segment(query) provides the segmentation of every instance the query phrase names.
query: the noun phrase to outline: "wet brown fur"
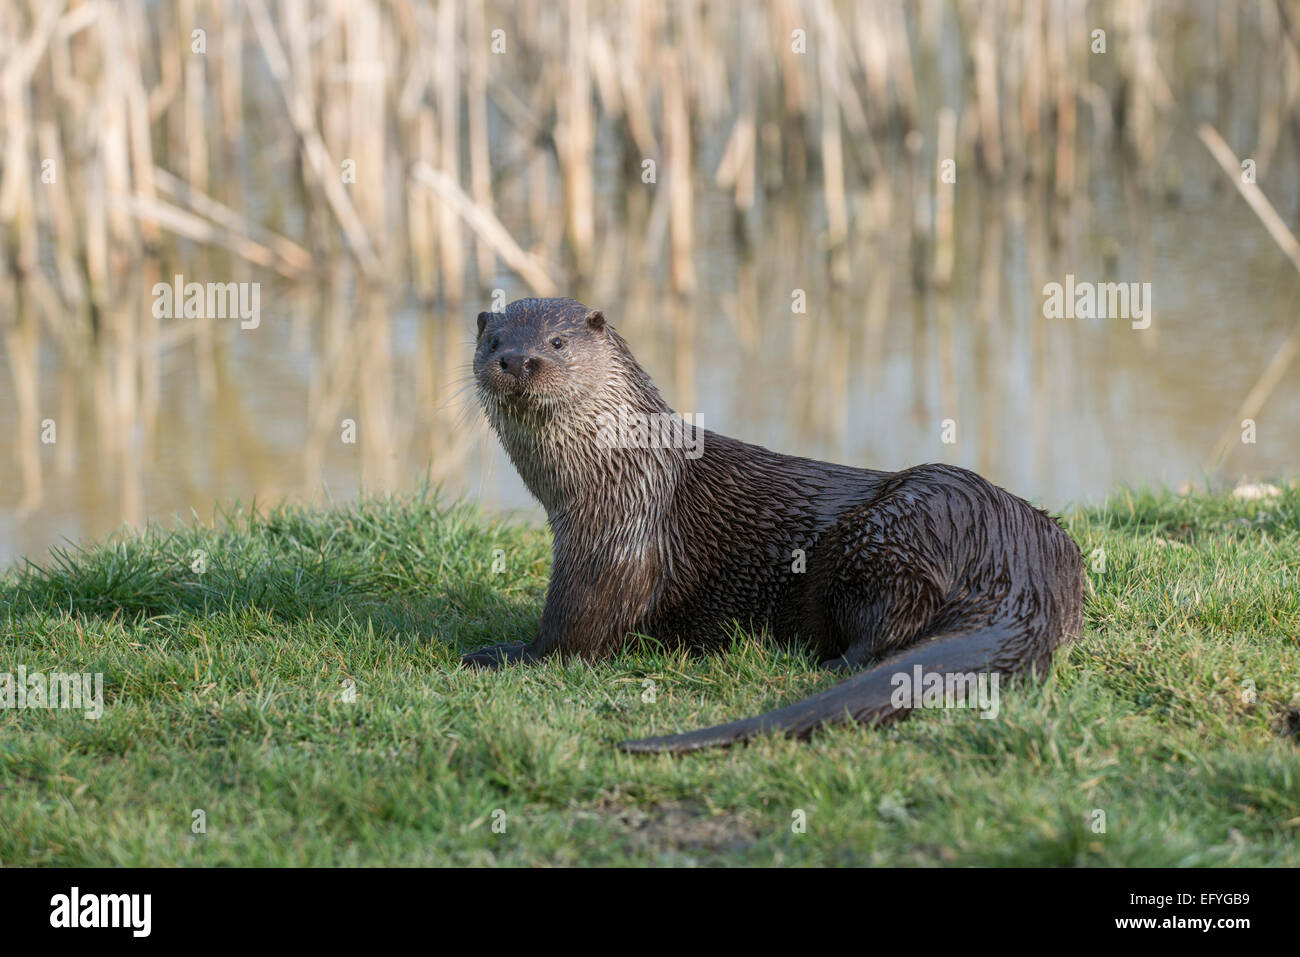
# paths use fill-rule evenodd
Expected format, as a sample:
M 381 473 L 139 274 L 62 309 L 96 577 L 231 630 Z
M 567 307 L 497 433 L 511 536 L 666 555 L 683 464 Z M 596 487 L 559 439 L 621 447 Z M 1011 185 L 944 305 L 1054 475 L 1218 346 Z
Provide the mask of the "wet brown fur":
M 918 664 L 927 672 L 1044 673 L 1057 646 L 1078 636 L 1082 623 L 1083 577 L 1079 548 L 1050 516 L 965 469 L 935 463 L 890 473 L 799 459 L 704 430 L 702 456 L 691 459 L 683 448 L 610 448 L 599 440 L 598 416 L 624 408 L 651 415 L 672 411 L 604 315 L 567 298 L 511 302 L 504 314 L 480 313 L 474 367 L 480 403 L 526 485 L 545 507 L 553 534 L 553 568 L 538 634 L 532 643 L 499 645 L 464 656 L 467 664 L 489 666 L 557 654 L 595 661 L 612 656 L 635 634 L 700 648 L 721 648 L 732 622 L 769 631 L 779 642 L 809 644 L 829 667 L 854 669 L 884 657 L 885 662 L 801 703 L 755 718 L 687 734 L 622 743 L 628 751 L 685 750 L 732 743 L 771 731 L 804 737 L 819 725 L 836 720 L 886 721 L 907 713 L 889 702 L 889 676 Z

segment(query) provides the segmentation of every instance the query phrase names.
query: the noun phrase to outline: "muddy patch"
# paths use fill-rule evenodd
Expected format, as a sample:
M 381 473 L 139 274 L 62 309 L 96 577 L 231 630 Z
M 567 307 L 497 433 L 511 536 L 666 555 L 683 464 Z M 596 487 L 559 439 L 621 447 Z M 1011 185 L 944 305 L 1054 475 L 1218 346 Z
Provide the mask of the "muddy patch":
M 1273 726 L 1278 734 L 1290 740 L 1295 744 L 1300 745 L 1300 705 L 1292 704 L 1279 712 L 1273 719 Z
M 608 822 L 612 828 L 623 833 L 635 850 L 653 852 L 675 851 L 706 855 L 728 855 L 744 850 L 756 841 L 760 832 L 753 822 L 737 814 L 712 812 L 703 803 L 673 802 L 647 808 L 633 807 L 607 802 L 598 806 L 589 813 Z

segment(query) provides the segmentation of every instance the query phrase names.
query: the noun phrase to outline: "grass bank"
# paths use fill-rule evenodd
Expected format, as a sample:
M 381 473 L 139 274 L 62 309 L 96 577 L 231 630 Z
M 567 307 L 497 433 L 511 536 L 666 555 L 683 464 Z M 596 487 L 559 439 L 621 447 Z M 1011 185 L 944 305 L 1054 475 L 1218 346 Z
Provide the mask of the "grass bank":
M 806 744 L 778 740 L 681 758 L 621 756 L 614 741 L 747 715 L 832 684 L 808 659 L 740 634 L 730 655 L 696 658 L 644 649 L 601 667 L 555 664 L 484 675 L 456 668 L 459 651 L 499 640 L 532 637 L 549 568 L 549 536 L 425 496 L 329 509 L 236 510 L 208 524 L 149 532 L 54 554 L 0 575 L 0 671 L 103 673 L 104 715 L 38 708 L 0 709 L 0 864 L 660 864 L 679 863 L 939 865 L 1300 865 L 1300 536 L 1300 487 L 1263 501 L 1132 493 L 1065 518 L 1092 566 L 1086 631 L 1042 686 L 1004 689 L 995 721 L 967 712 L 924 712 L 889 729 L 834 728 Z

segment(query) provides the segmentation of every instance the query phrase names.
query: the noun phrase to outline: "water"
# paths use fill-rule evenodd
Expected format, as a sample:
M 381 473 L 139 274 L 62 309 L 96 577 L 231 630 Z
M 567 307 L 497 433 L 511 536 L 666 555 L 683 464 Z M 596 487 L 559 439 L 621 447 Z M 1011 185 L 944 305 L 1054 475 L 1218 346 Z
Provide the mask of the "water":
M 848 282 L 837 288 L 828 280 L 824 206 L 819 188 L 760 191 L 758 206 L 739 229 L 730 198 L 710 183 L 728 129 L 699 131 L 700 174 L 695 191 L 697 293 L 681 302 L 670 292 L 647 189 L 621 185 L 610 153 L 597 165 L 597 261 L 590 278 L 562 290 L 607 312 L 675 407 L 701 415 L 706 427 L 787 452 L 887 470 L 937 460 L 974 468 L 1005 487 L 1053 509 L 1100 501 L 1121 487 L 1204 482 L 1206 458 L 1300 315 L 1300 278 L 1192 134 L 1173 131 L 1150 179 L 1179 182 L 1175 195 L 1139 190 L 1119 152 L 1080 135 L 1079 157 L 1089 179 L 1072 208 L 1055 205 L 1042 182 L 989 186 L 967 164 L 958 172 L 954 279 L 947 293 L 914 284 L 912 238 L 919 170 L 935 167 L 932 130 L 917 162 L 896 145 L 884 150 L 885 173 L 869 185 L 850 183 L 851 250 Z M 495 287 L 512 299 L 530 292 L 504 271 L 455 306 L 417 304 L 400 281 L 382 293 L 359 289 L 346 262 L 328 264 L 319 278 L 296 284 L 188 242 L 124 279 L 128 294 L 101 315 L 99 340 L 71 343 L 8 283 L 0 293 L 0 347 L 0 565 L 151 520 L 211 518 L 218 503 L 349 500 L 361 490 L 408 490 L 424 481 L 533 521 L 541 515 L 473 407 L 466 385 L 475 317 Z M 1234 440 L 1213 481 L 1294 476 L 1300 464 L 1300 375 L 1293 367 L 1263 404 L 1253 445 Z M 260 281 L 261 323 L 248 331 L 235 320 L 150 319 L 153 284 L 177 273 L 197 281 Z M 1150 282 L 1154 321 L 1141 331 L 1123 319 L 1046 319 L 1043 286 L 1069 274 L 1081 281 Z M 1283 139 L 1260 185 L 1291 223 L 1297 206 L 1295 140 Z M 519 179 L 499 190 L 497 211 L 522 242 L 533 242 Z M 247 209 L 262 210 L 279 185 L 253 182 Z M 794 290 L 806 293 L 807 313 L 791 313 Z M 41 439 L 53 419 L 53 443 Z

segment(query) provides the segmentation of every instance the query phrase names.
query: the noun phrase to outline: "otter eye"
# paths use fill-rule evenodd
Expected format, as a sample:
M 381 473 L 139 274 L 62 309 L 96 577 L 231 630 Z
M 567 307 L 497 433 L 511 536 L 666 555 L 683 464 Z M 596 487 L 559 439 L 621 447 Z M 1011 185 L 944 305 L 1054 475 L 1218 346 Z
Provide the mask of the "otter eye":
M 551 340 L 551 344 L 556 350 L 562 349 L 564 343 L 562 338 L 556 337 Z
M 494 351 L 498 348 L 499 344 L 499 337 L 493 337 L 490 341 L 490 350 Z

